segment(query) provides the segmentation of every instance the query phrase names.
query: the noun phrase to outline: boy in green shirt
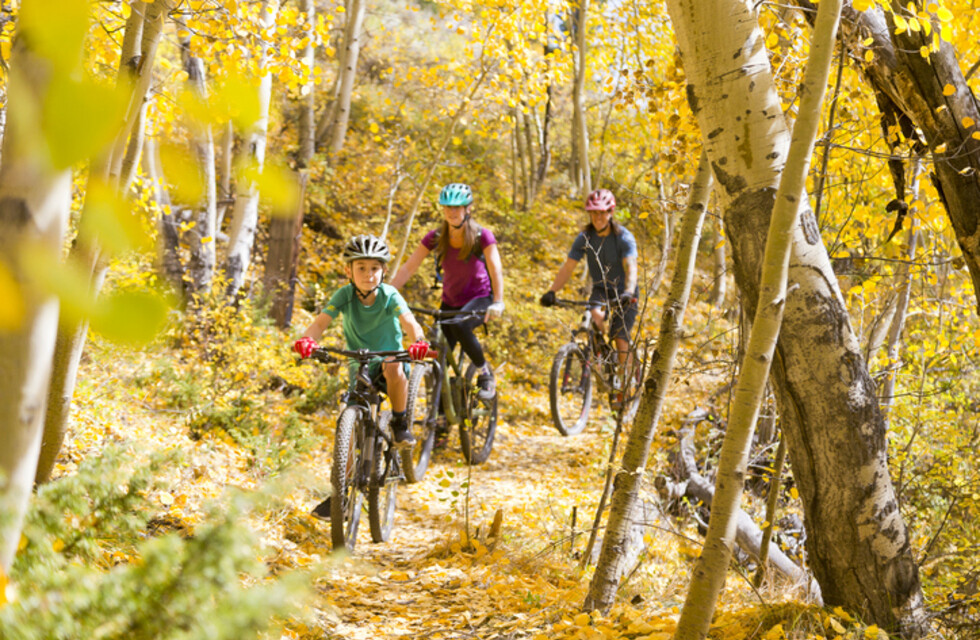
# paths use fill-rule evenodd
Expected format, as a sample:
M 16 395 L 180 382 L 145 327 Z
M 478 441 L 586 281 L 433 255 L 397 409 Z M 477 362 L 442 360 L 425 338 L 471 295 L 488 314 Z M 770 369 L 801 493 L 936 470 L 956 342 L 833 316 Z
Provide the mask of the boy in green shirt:
M 318 347 L 317 340 L 338 315 L 342 315 L 343 332 L 348 350 L 368 349 L 372 351 L 401 350 L 403 334 L 408 334 L 413 342 L 407 350 L 413 360 L 421 360 L 426 356 L 429 346 L 424 339 L 424 332 L 398 291 L 383 281 L 390 253 L 384 241 L 372 235 L 359 235 L 352 238 L 344 248 L 345 273 L 351 282 L 337 290 L 332 296 L 324 309 L 294 344 L 293 349 L 305 359 Z M 392 408 L 392 435 L 396 447 L 406 448 L 415 445 L 415 439 L 409 428 L 406 412 L 408 382 L 405 365 L 397 362 L 379 361 L 371 365 L 370 374 L 373 382 L 386 389 Z

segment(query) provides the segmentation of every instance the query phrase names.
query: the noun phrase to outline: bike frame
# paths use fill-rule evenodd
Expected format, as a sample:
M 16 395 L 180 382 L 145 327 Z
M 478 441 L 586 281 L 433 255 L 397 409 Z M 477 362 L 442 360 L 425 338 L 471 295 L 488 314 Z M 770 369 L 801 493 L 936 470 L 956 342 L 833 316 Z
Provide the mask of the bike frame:
M 413 312 L 422 313 L 433 317 L 434 330 L 433 343 L 438 354 L 436 374 L 437 381 L 435 391 L 437 400 L 442 406 L 447 424 L 458 425 L 463 421 L 461 408 L 462 404 L 462 387 L 465 373 L 462 366 L 463 355 L 461 351 L 459 356 L 450 350 L 447 338 L 441 324 L 448 319 L 476 313 L 471 311 L 461 312 L 446 312 L 412 308 Z

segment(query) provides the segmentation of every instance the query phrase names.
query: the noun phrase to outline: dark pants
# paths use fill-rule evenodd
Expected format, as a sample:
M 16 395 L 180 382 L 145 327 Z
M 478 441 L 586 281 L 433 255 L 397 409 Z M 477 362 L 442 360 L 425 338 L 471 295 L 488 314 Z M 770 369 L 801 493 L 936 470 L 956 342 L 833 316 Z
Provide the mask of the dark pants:
M 477 368 L 481 368 L 487 363 L 482 347 L 475 334 L 475 329 L 484 323 L 484 317 L 482 316 L 455 320 L 450 320 L 442 323 L 442 329 L 447 338 L 451 350 L 459 343 L 463 351 Z M 443 303 L 440 308 L 444 311 L 477 311 L 484 312 L 493 302 L 491 295 L 472 300 L 461 307 L 455 307 Z
M 609 301 L 609 312 L 606 317 L 608 322 L 609 334 L 611 338 L 621 338 L 629 342 L 630 334 L 636 319 L 638 310 L 636 304 L 619 301 L 620 292 L 614 290 L 608 291 L 601 284 L 593 287 L 589 300 L 590 303 L 594 303 L 594 307 L 600 307 L 602 302 Z

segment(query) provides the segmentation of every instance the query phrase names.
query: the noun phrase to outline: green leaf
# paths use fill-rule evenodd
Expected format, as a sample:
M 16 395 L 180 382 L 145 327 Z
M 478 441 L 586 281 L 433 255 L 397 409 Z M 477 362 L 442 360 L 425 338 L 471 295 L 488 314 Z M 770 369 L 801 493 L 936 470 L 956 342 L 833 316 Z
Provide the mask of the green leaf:
M 55 295 L 60 299 L 60 314 L 68 323 L 81 321 L 91 316 L 95 309 L 94 299 L 90 289 L 89 271 L 76 261 L 64 262 L 58 252 L 40 244 L 28 244 L 23 247 L 20 255 L 22 267 L 33 285 L 45 293 Z
M 50 151 L 53 164 L 58 168 L 68 167 L 79 161 L 97 154 L 110 144 L 116 136 L 123 121 L 127 101 L 124 92 L 100 86 L 88 81 L 77 82 L 67 77 L 56 76 L 52 81 L 43 104 L 43 131 Z
M 115 342 L 132 345 L 142 345 L 153 339 L 164 326 L 170 306 L 162 296 L 150 291 L 124 291 L 111 294 L 99 302 L 97 313 L 91 319 L 91 326 L 94 331 Z
M 91 184 L 87 191 L 85 203 L 79 225 L 79 240 L 91 246 L 97 244 L 108 254 L 114 257 L 131 250 L 149 250 L 152 246 L 152 241 L 138 216 L 134 215 L 129 202 L 108 186 L 100 184 Z
M 80 65 L 84 39 L 89 25 L 91 2 L 87 0 L 24 0 L 21 7 L 18 24 L 21 36 L 27 39 L 32 50 L 38 55 L 49 60 L 55 68 L 63 73 L 75 69 Z
M 175 193 L 177 201 L 190 204 L 202 201 L 205 190 L 205 185 L 201 170 L 196 158 L 185 148 L 174 144 L 162 144 L 159 149 L 161 162 L 163 169 L 163 174 Z

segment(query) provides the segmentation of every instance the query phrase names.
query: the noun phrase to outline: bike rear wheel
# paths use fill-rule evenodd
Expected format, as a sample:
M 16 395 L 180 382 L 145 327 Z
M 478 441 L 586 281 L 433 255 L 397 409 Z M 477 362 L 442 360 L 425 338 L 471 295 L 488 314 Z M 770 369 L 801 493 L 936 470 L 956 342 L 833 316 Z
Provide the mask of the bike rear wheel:
M 412 483 L 420 481 L 424 476 L 429 465 L 434 444 L 436 411 L 435 399 L 438 380 L 433 366 L 418 364 L 413 364 L 409 379 L 406 408 L 407 414 L 410 420 L 410 428 L 416 440 L 416 444 L 410 449 L 400 450 L 401 464 L 407 482 Z
M 360 424 L 363 407 L 347 407 L 338 420 L 335 440 L 331 476 L 331 483 L 333 491 L 331 498 L 331 535 L 334 552 L 344 549 L 352 553 L 355 546 L 363 501 L 363 495 L 358 488 L 358 470 L 363 452 L 363 429 Z
M 368 509 L 370 529 L 373 543 L 387 542 L 390 538 L 395 517 L 397 487 L 400 478 L 399 463 L 400 457 L 393 451 L 387 447 L 379 437 L 375 442 L 375 458 L 368 490 Z M 391 414 L 385 410 L 379 418 L 379 429 L 390 438 L 391 434 L 390 426 Z
M 480 464 L 487 460 L 491 452 L 497 424 L 497 394 L 489 401 L 482 400 L 478 397 L 477 376 L 479 370 L 470 362 L 466 370 L 462 392 L 460 434 L 461 447 L 464 457 L 469 464 Z
M 564 436 L 578 435 L 583 431 L 587 424 L 592 401 L 592 381 L 591 372 L 587 357 L 575 342 L 562 345 L 554 358 L 550 375 L 549 388 L 552 418 L 556 428 Z

